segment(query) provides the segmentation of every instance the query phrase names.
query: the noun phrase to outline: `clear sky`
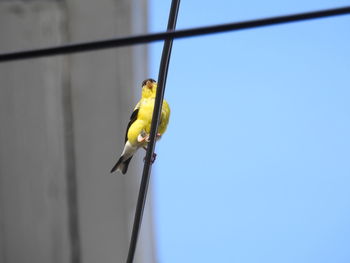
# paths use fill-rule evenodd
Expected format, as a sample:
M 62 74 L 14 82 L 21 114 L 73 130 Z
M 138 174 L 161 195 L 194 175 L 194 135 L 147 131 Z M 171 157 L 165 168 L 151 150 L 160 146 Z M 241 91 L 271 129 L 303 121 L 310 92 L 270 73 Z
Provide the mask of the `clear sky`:
M 152 179 L 155 200 L 155 222 L 159 263 L 228 262 L 251 263 L 314 263 L 350 263 L 350 15 L 337 17 L 221 34 L 177 40 L 174 43 L 165 96 L 173 109 L 168 130 L 157 146 L 158 155 Z M 182 0 L 178 20 L 178 29 L 228 22 L 350 5 L 350 0 L 302 0 L 188 1 Z M 150 32 L 156 32 L 165 30 L 171 0 L 150 0 Z M 157 78 L 162 43 L 150 44 L 151 73 L 150 77 Z

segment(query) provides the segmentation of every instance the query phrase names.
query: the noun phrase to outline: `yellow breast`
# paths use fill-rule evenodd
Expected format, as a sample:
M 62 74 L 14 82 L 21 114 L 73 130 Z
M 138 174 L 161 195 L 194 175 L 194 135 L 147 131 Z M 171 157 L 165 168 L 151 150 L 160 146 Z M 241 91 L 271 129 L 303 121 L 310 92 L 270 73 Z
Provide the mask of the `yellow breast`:
M 155 99 L 154 97 L 152 98 L 142 99 L 138 104 L 139 109 L 137 119 L 130 127 L 128 131 L 128 139 L 132 145 L 138 145 L 137 139 L 138 135 L 142 132 L 150 133 L 152 119 Z M 170 108 L 167 102 L 164 99 L 162 109 L 158 131 L 161 135 L 165 132 L 169 121 L 170 115 Z
M 153 114 L 155 98 L 150 98 L 149 99 L 145 99 L 141 101 L 138 115 L 138 119 L 144 121 L 145 125 L 144 130 L 145 128 L 146 133 L 150 133 L 151 123 Z M 162 134 L 164 133 L 167 127 L 169 121 L 170 115 L 170 108 L 167 102 L 164 99 L 163 103 L 158 132 Z

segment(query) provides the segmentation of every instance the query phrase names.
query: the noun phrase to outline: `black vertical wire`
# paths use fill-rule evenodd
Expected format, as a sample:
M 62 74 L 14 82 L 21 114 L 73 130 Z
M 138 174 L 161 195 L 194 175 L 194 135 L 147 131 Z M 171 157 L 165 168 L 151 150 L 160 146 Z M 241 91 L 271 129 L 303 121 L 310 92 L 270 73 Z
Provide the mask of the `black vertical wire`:
M 151 160 L 153 155 L 156 141 L 156 137 L 163 101 L 168 69 L 170 59 L 173 39 L 171 38 L 166 40 L 165 39 L 158 76 L 158 83 L 153 114 L 152 119 L 150 135 L 150 141 L 148 144 L 140 187 L 139 192 L 135 214 L 127 261 L 127 263 L 133 263 L 135 252 L 144 209 L 150 177 L 150 173 L 152 164 Z M 168 22 L 167 31 L 172 31 L 175 29 L 180 2 L 180 0 L 172 0 Z

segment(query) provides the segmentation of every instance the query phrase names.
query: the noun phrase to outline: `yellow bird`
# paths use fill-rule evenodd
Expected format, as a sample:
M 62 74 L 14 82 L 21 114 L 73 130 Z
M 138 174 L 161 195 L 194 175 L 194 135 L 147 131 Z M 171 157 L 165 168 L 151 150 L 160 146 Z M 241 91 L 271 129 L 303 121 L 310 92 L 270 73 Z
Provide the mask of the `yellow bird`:
M 125 138 L 125 145 L 122 154 L 117 162 L 111 170 L 111 174 L 118 169 L 123 174 L 127 173 L 128 166 L 135 152 L 141 147 L 145 149 L 149 141 L 150 132 L 154 106 L 157 86 L 156 80 L 151 79 L 147 79 L 142 82 L 142 95 L 141 99 L 137 104 L 130 118 L 127 128 Z M 170 108 L 167 102 L 163 100 L 161 115 L 157 135 L 157 140 L 160 139 L 166 130 L 170 115 Z M 154 161 L 156 155 L 154 153 L 153 160 Z

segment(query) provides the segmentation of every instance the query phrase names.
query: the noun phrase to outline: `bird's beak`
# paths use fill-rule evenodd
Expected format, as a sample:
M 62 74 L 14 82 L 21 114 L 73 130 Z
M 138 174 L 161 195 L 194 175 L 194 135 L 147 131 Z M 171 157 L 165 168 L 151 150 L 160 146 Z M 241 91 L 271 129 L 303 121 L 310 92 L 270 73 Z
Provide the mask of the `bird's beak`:
M 150 89 L 154 88 L 153 87 L 153 83 L 151 81 L 147 81 L 146 84 L 146 86 Z

